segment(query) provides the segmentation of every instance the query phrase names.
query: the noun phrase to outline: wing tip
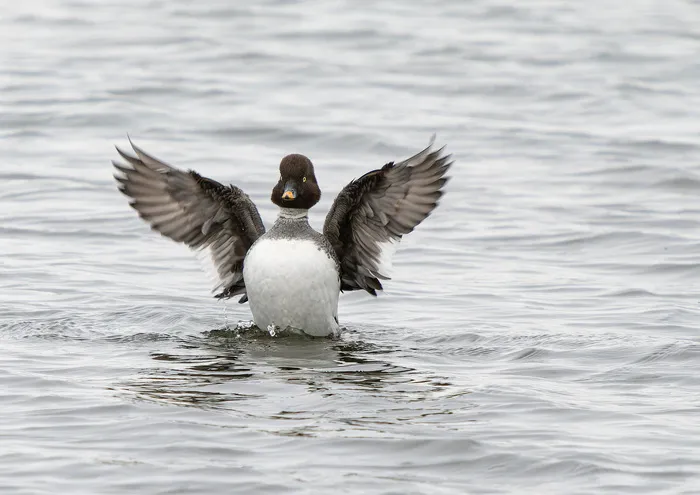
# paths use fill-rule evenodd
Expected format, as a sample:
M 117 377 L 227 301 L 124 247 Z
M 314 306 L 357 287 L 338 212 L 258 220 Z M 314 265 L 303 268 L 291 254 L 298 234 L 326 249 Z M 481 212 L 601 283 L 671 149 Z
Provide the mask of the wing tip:
M 127 132 L 127 139 L 129 143 L 129 144 L 134 151 L 139 157 L 140 158 L 142 154 L 144 154 L 142 149 L 135 144 L 129 134 Z
M 436 140 L 437 135 L 436 131 L 435 133 L 434 131 L 429 140 L 428 148 L 432 148 Z
M 135 159 L 137 158 L 133 156 L 124 151 L 117 145 L 114 146 L 117 152 L 122 158 L 128 162 L 130 162 Z M 114 163 L 114 161 L 111 162 Z

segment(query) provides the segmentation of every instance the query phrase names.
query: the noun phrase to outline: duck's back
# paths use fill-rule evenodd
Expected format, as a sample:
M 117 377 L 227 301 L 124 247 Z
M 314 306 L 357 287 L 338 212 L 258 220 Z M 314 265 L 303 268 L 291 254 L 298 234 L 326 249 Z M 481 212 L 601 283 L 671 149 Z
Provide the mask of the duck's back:
M 244 278 L 251 311 L 256 325 L 263 329 L 275 328 L 283 330 L 290 327 L 314 336 L 325 336 L 338 333 L 337 310 L 340 287 L 339 266 L 330 244 L 324 236 L 311 228 L 306 218 L 288 218 L 280 217 L 270 231 L 257 240 L 247 253 L 244 264 Z

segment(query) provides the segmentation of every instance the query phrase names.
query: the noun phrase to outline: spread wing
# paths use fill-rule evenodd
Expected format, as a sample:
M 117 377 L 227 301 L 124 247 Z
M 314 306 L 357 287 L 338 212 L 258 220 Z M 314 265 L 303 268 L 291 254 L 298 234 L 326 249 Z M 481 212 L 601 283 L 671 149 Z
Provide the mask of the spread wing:
M 119 190 L 131 199 L 129 203 L 154 230 L 175 241 L 183 243 L 194 249 L 208 249 L 220 280 L 214 290 L 224 289 L 217 297 L 227 298 L 243 293 L 240 303 L 247 300 L 243 275 L 243 263 L 247 250 L 266 231 L 256 206 L 242 190 L 232 185 L 226 186 L 200 175 L 194 171 L 183 172 L 147 154 L 129 141 L 137 156 L 116 149 L 127 164 L 112 162 L 118 171 L 115 175 Z
M 388 163 L 380 169 L 372 171 L 348 184 L 339 194 L 325 219 L 324 234 L 330 241 L 341 264 L 341 290 L 355 290 L 362 289 L 376 296 L 376 290 L 383 290 L 379 279 L 389 278 L 382 271 L 382 251 L 411 231 L 433 211 L 443 193 L 442 189 L 448 179 L 445 174 L 452 164 L 451 155 L 443 154 L 443 148 L 432 152 L 432 139 L 430 145 L 418 154 L 399 163 Z

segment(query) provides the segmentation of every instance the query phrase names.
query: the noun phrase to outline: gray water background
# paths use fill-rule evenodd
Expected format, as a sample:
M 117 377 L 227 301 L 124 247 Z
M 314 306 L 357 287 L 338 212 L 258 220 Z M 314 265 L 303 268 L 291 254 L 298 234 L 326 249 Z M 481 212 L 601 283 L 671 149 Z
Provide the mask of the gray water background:
M 524 1 L 347 2 L 341 1 L 188 2 L 183 0 L 102 2 L 50 0 L 1 3 L 0 24 L 0 494 L 194 493 L 579 494 L 700 493 L 700 306 L 700 5 L 688 0 L 617 2 Z M 313 158 L 324 196 L 310 219 L 318 229 L 335 194 L 352 178 L 423 148 L 433 131 L 456 159 L 446 197 L 435 214 L 402 242 L 386 292 L 375 299 L 357 292 L 341 297 L 340 320 L 347 329 L 339 341 L 278 338 L 226 329 L 251 319 L 247 306 L 215 302 L 199 262 L 188 250 L 149 231 L 116 190 L 109 160 L 117 157 L 112 144 L 127 146 L 126 132 L 142 147 L 171 163 L 244 188 L 256 202 L 268 227 L 277 213 L 268 198 L 281 156 L 296 151 Z

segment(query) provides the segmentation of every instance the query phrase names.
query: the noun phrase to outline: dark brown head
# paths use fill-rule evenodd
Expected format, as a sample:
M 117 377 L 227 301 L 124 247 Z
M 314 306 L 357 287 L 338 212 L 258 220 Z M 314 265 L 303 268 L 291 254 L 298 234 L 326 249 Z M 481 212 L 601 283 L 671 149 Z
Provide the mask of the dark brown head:
M 286 208 L 308 209 L 315 205 L 319 200 L 321 196 L 321 192 L 316 180 L 313 164 L 308 158 L 303 155 L 297 154 L 290 154 L 283 158 L 280 164 L 280 179 L 273 189 L 271 197 L 272 202 L 281 207 Z

